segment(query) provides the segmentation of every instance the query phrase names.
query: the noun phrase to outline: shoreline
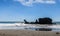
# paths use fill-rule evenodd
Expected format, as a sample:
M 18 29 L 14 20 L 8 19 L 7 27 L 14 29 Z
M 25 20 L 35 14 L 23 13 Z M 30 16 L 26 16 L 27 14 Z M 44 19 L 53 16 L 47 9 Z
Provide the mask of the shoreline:
M 56 35 L 60 36 L 60 34 L 56 34 L 56 32 L 50 31 L 37 31 L 25 30 L 0 30 L 0 36 L 58 36 Z

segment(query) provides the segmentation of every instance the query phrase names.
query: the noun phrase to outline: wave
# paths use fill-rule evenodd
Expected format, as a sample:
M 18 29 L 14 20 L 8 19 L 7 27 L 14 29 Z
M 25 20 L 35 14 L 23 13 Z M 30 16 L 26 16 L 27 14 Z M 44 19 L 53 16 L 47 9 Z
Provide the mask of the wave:
M 40 24 L 36 25 L 34 24 L 30 24 L 18 23 L 12 23 L 14 24 L 8 23 L 9 24 L 0 23 L 0 29 L 34 29 L 35 30 L 37 28 L 50 28 L 54 30 L 52 31 L 58 31 L 59 30 L 60 32 L 60 25 L 38 25 Z
M 14 26 L 19 27 L 17 26 L 24 27 L 32 27 L 39 28 L 37 27 L 42 28 L 60 28 L 60 25 L 42 25 L 36 24 L 38 25 L 33 24 L 29 24 L 19 23 L 15 23 L 11 24 L 11 23 L 8 24 L 0 23 L 0 27 L 3 26 Z

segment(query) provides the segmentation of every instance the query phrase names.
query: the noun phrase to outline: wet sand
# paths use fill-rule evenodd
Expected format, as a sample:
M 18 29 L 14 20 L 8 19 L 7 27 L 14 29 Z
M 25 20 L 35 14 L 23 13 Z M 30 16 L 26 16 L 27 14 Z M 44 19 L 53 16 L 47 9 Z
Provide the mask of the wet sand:
M 50 31 L 37 31 L 25 30 L 0 30 L 0 36 L 60 36 L 60 34 L 56 34 L 56 32 Z

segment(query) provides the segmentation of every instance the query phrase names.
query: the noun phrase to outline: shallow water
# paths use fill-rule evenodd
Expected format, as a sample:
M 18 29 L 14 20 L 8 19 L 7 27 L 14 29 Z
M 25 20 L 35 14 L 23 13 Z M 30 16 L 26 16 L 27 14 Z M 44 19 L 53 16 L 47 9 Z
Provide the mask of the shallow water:
M 0 30 L 3 29 L 11 29 L 20 30 L 21 29 L 26 30 L 24 29 L 31 30 L 35 30 L 37 28 L 51 28 L 53 32 L 54 31 L 60 31 L 60 25 L 38 25 L 38 26 L 30 24 L 18 23 L 0 23 Z

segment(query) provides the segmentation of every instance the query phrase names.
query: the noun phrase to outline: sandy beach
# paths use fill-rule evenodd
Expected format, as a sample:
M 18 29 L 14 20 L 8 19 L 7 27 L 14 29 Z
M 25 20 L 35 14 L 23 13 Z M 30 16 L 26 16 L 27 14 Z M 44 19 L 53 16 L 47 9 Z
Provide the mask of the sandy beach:
M 50 31 L 37 31 L 25 30 L 0 30 L 0 36 L 60 36 L 60 34 L 56 34 L 56 32 Z

